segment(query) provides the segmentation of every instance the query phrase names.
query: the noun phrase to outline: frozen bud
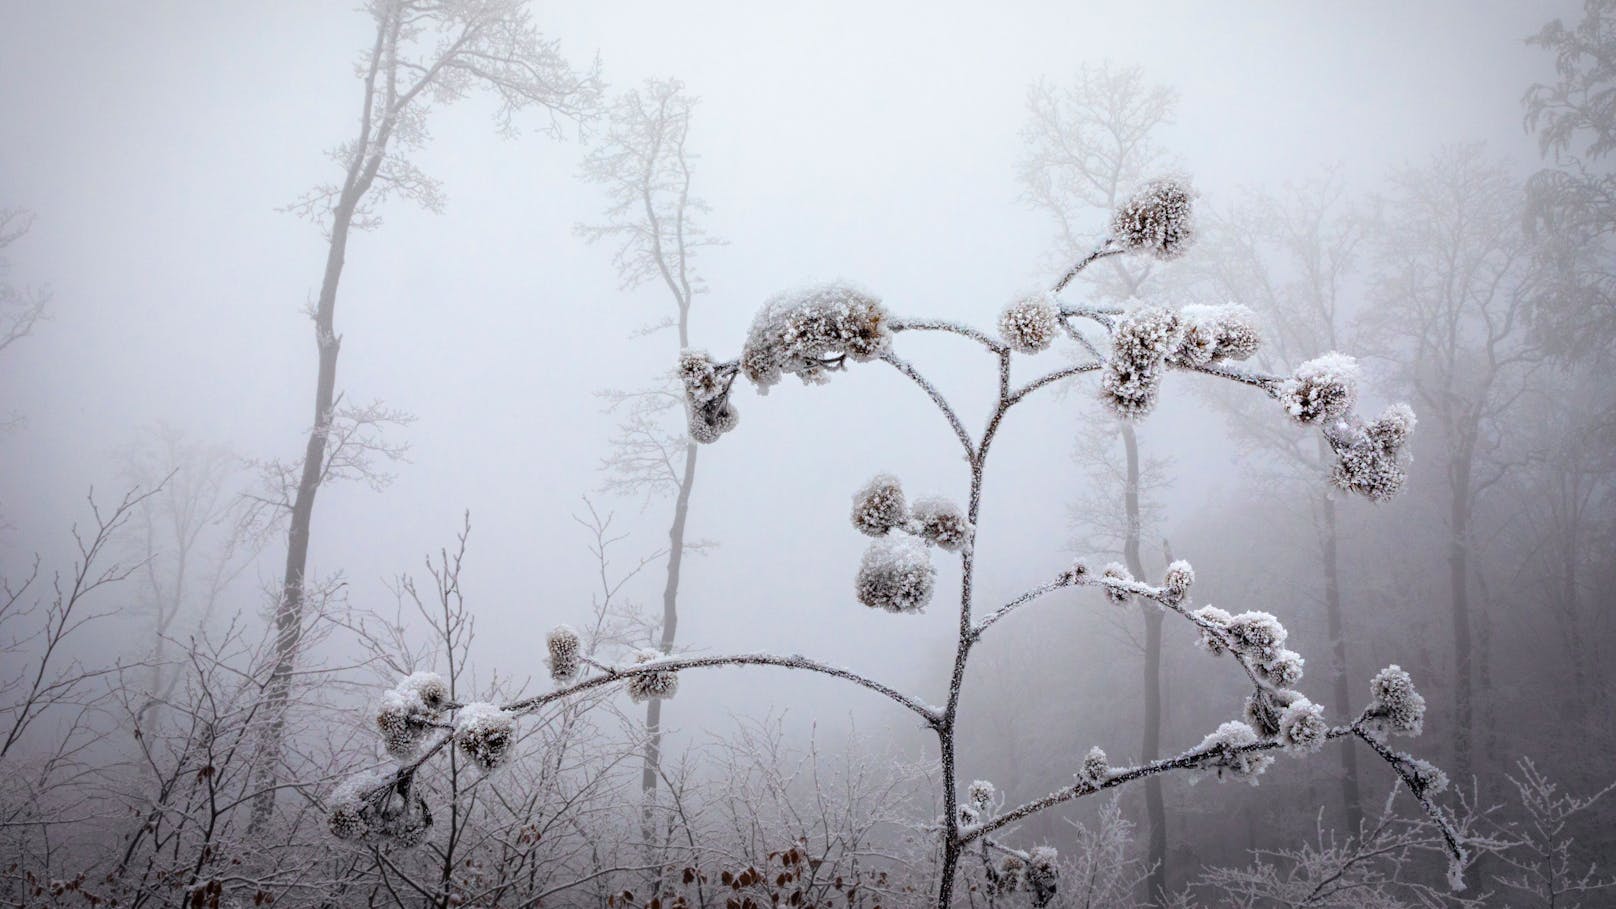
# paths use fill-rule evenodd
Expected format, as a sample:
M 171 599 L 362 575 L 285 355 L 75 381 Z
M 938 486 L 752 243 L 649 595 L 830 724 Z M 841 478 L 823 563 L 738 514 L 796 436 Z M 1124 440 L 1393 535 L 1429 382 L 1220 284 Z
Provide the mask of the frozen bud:
M 963 827 L 969 827 L 974 826 L 980 822 L 981 816 L 979 809 L 973 805 L 968 803 L 962 803 L 957 806 L 957 816 L 958 824 Z
M 1178 313 L 1181 329 L 1177 347 L 1172 355 L 1173 361 L 1191 366 L 1202 366 L 1219 359 L 1247 359 L 1259 349 L 1261 337 L 1250 309 L 1236 304 L 1218 306 L 1194 305 L 1182 307 Z
M 1397 495 L 1406 484 L 1407 476 L 1398 451 L 1387 452 L 1364 432 L 1352 432 L 1344 434 L 1329 434 L 1329 441 L 1338 459 L 1331 469 L 1331 482 L 1340 489 L 1361 495 L 1373 501 L 1386 501 Z
M 738 424 L 738 413 L 729 399 L 730 381 L 733 376 L 733 368 L 722 377 L 716 364 L 705 351 L 687 349 L 681 352 L 677 369 L 684 390 L 689 432 L 692 439 L 702 444 L 711 443 Z
M 1131 582 L 1134 580 L 1127 568 L 1118 562 L 1111 562 L 1106 565 L 1102 572 L 1102 578 L 1109 581 Z M 1108 583 L 1103 586 L 1108 599 L 1117 604 L 1126 604 L 1132 595 L 1128 590 Z
M 1265 662 L 1274 658 L 1287 638 L 1286 630 L 1276 617 L 1269 613 L 1258 611 L 1249 611 L 1233 616 L 1228 625 L 1228 633 L 1233 647 L 1240 653 L 1251 658 L 1256 662 Z
M 1295 753 L 1313 752 L 1319 749 L 1327 739 L 1329 727 L 1324 718 L 1323 708 L 1304 697 L 1298 696 L 1284 709 L 1279 718 L 1278 737 L 1286 750 Z
M 948 551 L 959 551 L 967 546 L 971 537 L 972 526 L 958 505 L 944 497 L 927 497 L 915 502 L 910 513 L 918 528 L 918 535 L 923 539 Z
M 1209 605 L 1193 611 L 1189 614 L 1195 619 L 1200 632 L 1196 644 L 1216 656 L 1226 652 L 1229 626 L 1233 620 L 1233 616 L 1225 610 Z
M 465 705 L 457 715 L 456 736 L 461 753 L 485 772 L 492 771 L 507 760 L 515 742 L 515 715 L 490 703 L 478 702 Z
M 439 674 L 431 672 L 416 672 L 405 678 L 398 687 L 402 691 L 412 692 L 417 701 L 425 711 L 435 716 L 448 707 L 450 694 L 448 685 Z
M 982 780 L 974 780 L 968 788 L 968 800 L 981 811 L 987 811 L 992 804 L 997 790 L 990 781 Z
M 895 613 L 909 613 L 921 611 L 931 599 L 935 581 L 935 569 L 923 544 L 913 537 L 901 536 L 875 540 L 864 555 L 856 580 L 856 594 L 859 601 L 867 606 Z
M 328 815 L 328 829 L 334 837 L 344 840 L 353 840 L 361 838 L 369 831 L 358 807 L 352 804 L 340 804 L 332 807 Z
M 890 317 L 878 300 L 849 286 L 833 284 L 798 292 L 778 295 L 765 304 L 753 321 L 739 361 L 742 372 L 764 392 L 786 373 L 796 374 L 804 383 L 817 384 L 827 380 L 829 371 L 841 368 L 844 359 L 866 361 L 880 356 L 891 343 Z
M 1272 690 L 1259 688 L 1246 696 L 1244 711 L 1245 720 L 1262 739 L 1273 739 L 1279 737 L 1281 730 L 1281 717 L 1287 706 L 1300 696 L 1294 692 L 1282 689 Z
M 1397 403 L 1387 407 L 1378 418 L 1367 425 L 1365 431 L 1370 440 L 1379 448 L 1388 454 L 1395 454 L 1401 451 L 1408 441 L 1417 424 L 1417 418 L 1411 407 L 1405 403 Z
M 1024 888 L 1031 893 L 1031 904 L 1036 907 L 1047 906 L 1057 893 L 1059 876 L 1058 853 L 1054 847 L 1042 846 L 1031 850 L 1024 877 Z
M 1182 601 L 1188 594 L 1194 582 L 1194 572 L 1192 566 L 1185 560 L 1176 560 L 1169 565 L 1164 576 L 1163 588 L 1172 602 L 1177 603 Z
M 581 665 L 582 649 L 581 639 L 576 631 L 568 625 L 562 624 L 550 631 L 547 637 L 548 663 L 552 679 L 558 684 L 568 682 L 577 676 Z
M 1074 560 L 1071 566 L 1059 576 L 1060 583 L 1069 585 L 1083 582 L 1089 575 L 1090 569 L 1085 559 L 1079 558 Z
M 1253 669 L 1270 684 L 1282 687 L 1291 687 L 1300 682 L 1304 674 L 1305 660 L 1295 651 L 1285 648 L 1279 648 L 1268 658 L 1254 664 Z
M 1389 732 L 1417 736 L 1422 731 L 1426 700 L 1415 689 L 1410 675 L 1395 663 L 1379 671 L 1371 681 L 1371 693 L 1372 699 L 1367 712 L 1377 726 Z
M 1148 413 L 1156 404 L 1165 359 L 1179 347 L 1181 327 L 1176 313 L 1160 307 L 1145 306 L 1134 309 L 1118 320 L 1112 335 L 1112 354 L 1103 371 L 1100 384 L 1102 400 L 1123 419 L 1135 419 Z
M 1449 779 L 1445 772 L 1431 763 L 1421 759 L 1414 759 L 1409 766 L 1409 772 L 1413 777 L 1418 791 L 1422 794 L 1440 794 L 1448 788 Z
M 1171 259 L 1181 255 L 1193 239 L 1194 234 L 1191 216 L 1194 193 L 1184 182 L 1171 178 L 1160 178 L 1147 183 L 1113 213 L 1111 224 L 1111 236 L 1127 249 L 1146 253 L 1160 259 Z
M 1090 749 L 1084 758 L 1080 774 L 1083 780 L 1092 785 L 1097 785 L 1107 779 L 1110 773 L 1110 768 L 1106 753 L 1096 745 Z
M 392 689 L 384 693 L 374 719 L 376 727 L 389 754 L 402 759 L 412 757 L 418 745 L 430 732 L 448 701 L 448 688 L 440 677 L 432 673 L 416 673 L 406 678 Z
M 997 876 L 993 886 L 998 893 L 1011 893 L 1016 891 L 1020 888 L 1026 868 L 1026 861 L 1019 856 L 1012 854 L 1006 854 L 1000 859 L 996 872 Z
M 638 704 L 654 698 L 670 699 L 676 694 L 678 683 L 677 673 L 672 671 L 649 671 L 635 674 L 628 679 L 627 691 L 631 699 Z M 631 658 L 633 664 L 637 666 L 653 663 L 664 659 L 664 653 L 653 648 L 643 648 L 634 652 Z
M 1356 383 L 1358 368 L 1355 360 L 1348 355 L 1332 352 L 1300 364 L 1291 378 L 1284 381 L 1279 388 L 1279 399 L 1286 410 L 1294 419 L 1303 424 L 1317 424 L 1339 419 L 1348 414 L 1356 400 Z
M 1021 353 L 1033 354 L 1046 350 L 1053 344 L 1060 327 L 1060 311 L 1052 295 L 1045 293 L 1012 303 L 1003 310 L 998 323 L 1001 336 L 1010 348 Z
M 881 536 L 908 521 L 909 512 L 901 485 L 898 479 L 888 474 L 879 474 L 874 477 L 854 495 L 851 519 L 854 527 L 861 532 L 871 536 Z
M 365 772 L 350 777 L 338 785 L 330 795 L 327 820 L 329 832 L 338 839 L 353 840 L 364 837 L 371 833 L 369 818 L 373 811 L 369 798 L 385 782 L 384 777 L 375 772 Z
M 1261 742 L 1254 728 L 1243 722 L 1230 721 L 1222 724 L 1218 729 L 1203 740 L 1200 747 L 1209 753 L 1201 766 L 1216 770 L 1221 780 L 1225 773 L 1236 779 L 1248 779 L 1255 785 L 1256 779 L 1273 761 L 1272 756 L 1251 748 Z

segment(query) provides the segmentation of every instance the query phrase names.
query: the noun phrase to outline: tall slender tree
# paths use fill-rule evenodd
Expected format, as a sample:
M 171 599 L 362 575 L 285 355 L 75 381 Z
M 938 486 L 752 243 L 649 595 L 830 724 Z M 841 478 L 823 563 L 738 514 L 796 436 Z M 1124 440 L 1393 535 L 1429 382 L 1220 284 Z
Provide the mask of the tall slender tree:
M 335 309 L 351 231 L 378 226 L 377 206 L 396 195 L 436 212 L 443 204 L 439 183 L 412 164 L 411 155 L 428 139 L 427 122 L 434 103 L 449 103 L 481 88 L 499 100 L 495 121 L 502 132 L 514 132 L 518 113 L 534 106 L 549 113 L 548 130 L 558 131 L 564 119 L 581 119 L 591 112 L 600 89 L 596 69 L 577 71 L 563 58 L 556 43 L 540 35 L 524 0 L 372 0 L 366 8 L 375 25 L 374 39 L 357 66 L 362 88 L 355 134 L 331 153 L 342 170 L 341 181 L 316 188 L 291 208 L 321 224 L 328 242 L 319 295 L 312 312 L 318 356 L 312 418 L 301 463 L 288 469 L 280 504 L 288 514 L 287 551 L 281 593 L 275 612 L 276 646 L 267 695 L 267 728 L 261 766 L 261 794 L 255 799 L 254 826 L 263 826 L 273 808 L 290 688 L 303 634 L 305 588 L 315 497 L 324 482 L 346 470 L 364 473 L 367 454 L 394 450 L 380 440 L 380 430 L 399 415 L 379 407 L 338 407 L 337 366 L 342 337 L 336 330 Z

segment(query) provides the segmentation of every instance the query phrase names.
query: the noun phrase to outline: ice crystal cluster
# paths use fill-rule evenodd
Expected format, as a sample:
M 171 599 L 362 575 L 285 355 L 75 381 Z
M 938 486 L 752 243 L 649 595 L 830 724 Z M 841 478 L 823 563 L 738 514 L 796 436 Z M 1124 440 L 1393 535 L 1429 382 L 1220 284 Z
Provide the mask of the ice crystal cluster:
M 1394 663 L 1378 672 L 1371 682 L 1372 700 L 1365 713 L 1374 726 L 1391 734 L 1417 735 L 1422 731 L 1426 700 L 1416 690 L 1409 674 Z
M 980 812 L 987 812 L 993 804 L 996 793 L 996 787 L 988 780 L 974 780 L 969 786 L 967 794 L 969 802 Z
M 409 759 L 440 719 L 449 699 L 448 688 L 443 679 L 434 673 L 424 672 L 410 675 L 383 695 L 374 721 L 388 754 L 400 759 Z
M 661 699 L 670 699 L 676 694 L 678 685 L 677 673 L 673 671 L 645 671 L 630 676 L 627 685 L 627 691 L 632 701 L 641 703 L 654 698 Z M 642 648 L 634 652 L 631 657 L 632 664 L 638 667 L 664 659 L 664 653 L 653 648 Z
M 1124 582 L 1130 582 L 1134 580 L 1128 569 L 1119 562 L 1110 562 L 1102 569 L 1102 577 L 1107 579 Z M 1131 595 L 1128 591 L 1116 586 L 1108 585 L 1104 588 L 1106 597 L 1112 602 L 1119 604 L 1124 604 L 1128 602 Z
M 871 536 L 881 536 L 904 524 L 909 519 L 909 511 L 901 484 L 897 478 L 889 474 L 878 474 L 855 494 L 851 519 L 854 527 L 862 533 Z
M 430 812 L 423 798 L 400 791 L 381 774 L 371 771 L 354 775 L 338 785 L 329 798 L 327 818 L 328 831 L 337 839 L 385 841 L 404 846 L 414 846 L 424 838 L 432 823 Z
M 854 495 L 850 521 L 857 531 L 877 538 L 865 552 L 855 580 L 856 597 L 864 605 L 897 613 L 919 612 L 932 597 L 936 572 L 926 545 L 956 552 L 969 547 L 973 528 L 960 506 L 944 497 L 924 497 L 910 506 L 899 480 L 889 474 L 877 474 Z
M 705 444 L 713 442 L 738 424 L 738 413 L 729 397 L 730 384 L 734 378 L 732 369 L 725 374 L 706 352 L 687 349 L 680 354 L 677 369 L 684 391 L 689 434 L 694 441 Z
M 1112 238 L 1129 250 L 1148 254 L 1163 260 L 1177 258 L 1193 240 L 1194 232 L 1191 217 L 1194 192 L 1184 181 L 1171 178 L 1162 178 L 1148 182 L 1115 210 L 1111 222 Z
M 1095 746 L 1088 751 L 1083 760 L 1080 775 L 1083 780 L 1091 785 L 1096 786 L 1106 780 L 1110 773 L 1110 768 L 1107 755 L 1100 747 Z
M 1026 298 L 1010 304 L 1002 311 L 998 324 L 1000 336 L 1011 349 L 1021 353 L 1032 354 L 1044 351 L 1052 345 L 1060 330 L 1060 310 L 1052 294 L 1046 293 Z
M 1058 887 L 1059 870 L 1057 850 L 1053 847 L 1041 846 L 1031 850 L 1022 883 L 1024 888 L 1030 893 L 1032 905 L 1038 907 L 1047 906 L 1055 897 Z
M 1155 407 L 1163 374 L 1169 366 L 1203 367 L 1218 361 L 1248 359 L 1259 349 L 1262 339 L 1249 308 L 1233 304 L 1219 305 L 1190 305 L 1176 311 L 1160 306 L 1138 306 L 1125 313 L 1117 322 L 1112 333 L 1112 353 L 1101 376 L 1101 397 L 1119 416 L 1134 420 L 1149 413 Z
M 1322 706 L 1314 704 L 1298 692 L 1283 688 L 1259 688 L 1246 698 L 1245 721 L 1265 740 L 1278 740 L 1287 751 L 1295 753 L 1312 752 L 1324 744 L 1329 727 L 1324 718 Z
M 1221 780 L 1226 775 L 1235 779 L 1244 779 L 1256 784 L 1256 778 L 1274 761 L 1272 756 L 1259 751 L 1244 750 L 1261 742 L 1256 731 L 1249 724 L 1239 721 L 1229 721 L 1220 725 L 1217 730 L 1205 737 L 1200 747 L 1211 750 L 1201 766 L 1215 771 Z
M 1417 422 L 1412 410 L 1407 404 L 1395 404 L 1388 407 L 1378 418 L 1371 422 L 1343 421 L 1327 428 L 1325 435 L 1337 459 L 1331 471 L 1331 481 L 1339 488 L 1362 495 L 1374 501 L 1385 501 L 1400 492 L 1406 481 L 1407 443 Z
M 878 300 L 847 285 L 828 284 L 801 292 L 777 295 L 766 303 L 753 322 L 740 356 L 740 369 L 764 393 L 786 373 L 795 374 L 806 383 L 818 384 L 827 380 L 827 372 L 841 367 L 843 358 L 861 362 L 876 358 L 888 348 L 891 339 L 890 316 Z
M 558 684 L 570 681 L 576 677 L 581 666 L 582 648 L 581 640 L 577 632 L 568 625 L 563 624 L 552 630 L 547 636 L 548 664 L 552 679 Z
M 1351 411 L 1357 396 L 1356 384 L 1358 368 L 1354 358 L 1334 351 L 1306 362 L 1297 367 L 1292 377 L 1286 380 L 1279 389 L 1279 398 L 1288 413 L 1298 422 L 1312 425 L 1340 419 Z
M 864 605 L 894 613 L 912 613 L 921 611 L 929 602 L 934 589 L 936 570 L 923 543 L 913 536 L 897 535 L 875 540 L 864 554 L 855 580 L 856 598 Z
M 479 702 L 465 705 L 457 714 L 456 737 L 459 749 L 466 758 L 485 772 L 491 771 L 503 764 L 510 755 L 515 739 L 515 716 L 491 703 Z
M 964 548 L 970 541 L 971 526 L 962 509 L 951 500 L 937 495 L 920 499 L 915 502 L 911 513 L 915 531 L 924 540 L 945 550 L 956 552 Z

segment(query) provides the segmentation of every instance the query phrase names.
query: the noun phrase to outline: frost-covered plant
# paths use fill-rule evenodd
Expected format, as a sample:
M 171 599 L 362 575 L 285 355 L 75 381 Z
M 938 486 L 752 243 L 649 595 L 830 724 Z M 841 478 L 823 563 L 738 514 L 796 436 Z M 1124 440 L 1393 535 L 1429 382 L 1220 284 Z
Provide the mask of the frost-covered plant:
M 1331 472 L 1332 483 L 1343 490 L 1360 494 L 1375 501 L 1383 501 L 1396 495 L 1406 482 L 1405 462 L 1407 443 L 1416 424 L 1414 412 L 1405 404 L 1390 405 L 1374 422 L 1344 420 L 1327 429 L 1325 435 L 1338 459 Z
M 1001 313 L 998 324 L 1000 336 L 1011 349 L 1021 353 L 1031 354 L 1041 352 L 1049 348 L 1061 331 L 1060 312 L 1053 294 L 1045 293 L 1026 298 L 1010 304 Z
M 548 664 L 552 679 L 558 683 L 565 683 L 576 677 L 581 666 L 582 652 L 582 643 L 579 635 L 571 626 L 563 624 L 552 630 L 547 636 Z
M 496 769 L 508 758 L 515 739 L 515 719 L 514 714 L 485 701 L 465 705 L 458 713 L 456 727 L 456 740 L 462 754 L 486 772 Z
M 1278 753 L 1307 754 L 1333 739 L 1352 737 L 1364 742 L 1389 766 L 1440 832 L 1456 871 L 1462 870 L 1467 851 L 1448 813 L 1431 799 L 1440 778 L 1430 765 L 1386 747 L 1381 731 L 1417 732 L 1424 704 L 1395 666 L 1377 676 L 1372 703 L 1357 717 L 1330 726 L 1322 709 L 1298 691 L 1305 664 L 1277 616 L 1257 611 L 1234 612 L 1189 603 L 1195 573 L 1188 562 L 1173 562 L 1158 587 L 1135 578 L 1118 563 L 1096 573 L 1079 561 L 995 610 L 978 611 L 975 542 L 988 453 L 1008 411 L 1040 389 L 1095 372 L 1103 395 L 1127 419 L 1148 414 L 1170 371 L 1235 381 L 1280 402 L 1299 421 L 1318 426 L 1345 464 L 1336 484 L 1375 499 L 1395 493 L 1394 485 L 1365 477 L 1367 458 L 1381 473 L 1398 468 L 1414 423 L 1411 411 L 1396 405 L 1371 424 L 1353 414 L 1350 360 L 1333 354 L 1306 363 L 1290 376 L 1264 374 L 1234 364 L 1255 352 L 1261 338 L 1239 306 L 1113 309 L 1059 302 L 1059 295 L 1084 268 L 1105 257 L 1140 252 L 1167 259 L 1179 254 L 1192 236 L 1189 190 L 1172 180 L 1150 184 L 1116 212 L 1112 235 L 1064 273 L 1047 296 L 1013 306 L 995 334 L 951 321 L 895 318 L 875 297 L 835 284 L 774 298 L 758 313 L 737 360 L 723 361 L 687 352 L 679 364 L 692 414 L 701 417 L 728 412 L 733 377 L 744 374 L 762 392 L 789 372 L 812 384 L 852 363 L 879 360 L 916 385 L 943 416 L 962 450 L 970 481 L 962 504 L 926 498 L 909 506 L 895 477 L 879 475 L 855 495 L 851 523 L 874 538 L 857 571 L 853 598 L 867 606 L 896 613 L 916 612 L 932 601 L 937 575 L 928 543 L 960 559 L 959 628 L 945 702 L 938 707 L 857 672 L 797 655 L 754 653 L 696 657 L 643 650 L 617 666 L 582 660 L 579 675 L 553 692 L 477 709 L 478 717 L 498 717 L 502 756 L 514 732 L 514 717 L 605 686 L 622 686 L 634 700 L 672 695 L 680 671 L 719 666 L 772 666 L 833 676 L 880 695 L 915 716 L 937 736 L 940 760 L 937 907 L 951 907 L 957 873 L 967 849 L 980 848 L 991 887 L 1030 894 L 1037 905 L 1054 898 L 1059 866 L 1052 852 L 1023 851 L 1001 841 L 1021 820 L 1053 806 L 1172 771 L 1199 771 L 1256 782 Z M 1251 684 L 1245 721 L 1230 720 L 1177 756 L 1113 768 L 1098 747 L 1081 759 L 1071 786 L 1008 808 L 985 785 L 963 786 L 958 760 L 961 697 L 973 648 L 992 626 L 1056 590 L 1097 586 L 1112 602 L 1147 601 L 1193 625 L 1207 653 L 1233 661 Z M 957 335 L 982 347 L 997 365 L 996 393 L 981 433 L 971 433 L 950 402 L 921 371 L 894 351 L 894 337 L 917 330 Z M 1020 355 L 1043 348 L 1052 307 L 1054 323 L 1092 356 L 1018 383 L 1013 377 Z M 448 736 L 398 773 L 400 780 L 451 738 L 470 754 L 486 751 L 484 727 L 468 721 L 463 717 Z M 1104 330 L 1108 343 L 1095 343 L 1081 328 Z M 713 439 L 734 422 L 717 419 Z
M 689 432 L 692 439 L 701 443 L 711 443 L 738 425 L 739 415 L 728 395 L 735 373 L 733 366 L 721 371 L 704 351 L 686 350 L 681 353 L 678 364 L 678 373 L 684 390 Z

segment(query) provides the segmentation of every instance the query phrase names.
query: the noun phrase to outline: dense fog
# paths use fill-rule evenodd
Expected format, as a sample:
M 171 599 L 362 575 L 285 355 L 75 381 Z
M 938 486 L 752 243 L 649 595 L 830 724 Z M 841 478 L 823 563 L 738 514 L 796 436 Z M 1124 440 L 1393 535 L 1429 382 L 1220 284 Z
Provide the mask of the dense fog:
M 1616 2 L 1100 3 L 536 4 L 515 0 L 0 4 L 0 773 L 0 906 L 1598 906 L 1616 903 L 1612 697 L 1616 560 Z

